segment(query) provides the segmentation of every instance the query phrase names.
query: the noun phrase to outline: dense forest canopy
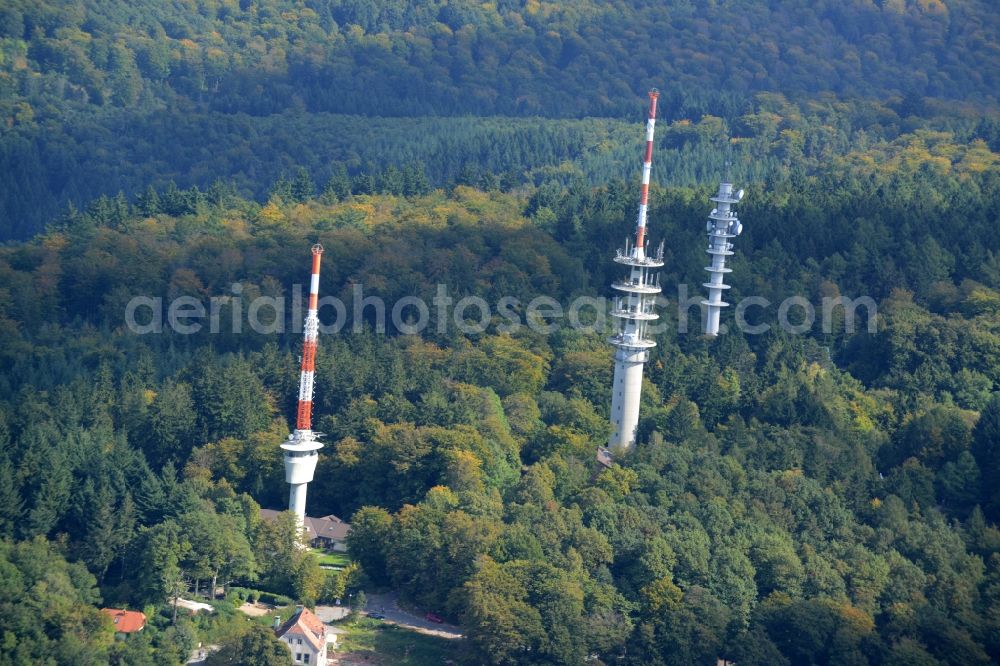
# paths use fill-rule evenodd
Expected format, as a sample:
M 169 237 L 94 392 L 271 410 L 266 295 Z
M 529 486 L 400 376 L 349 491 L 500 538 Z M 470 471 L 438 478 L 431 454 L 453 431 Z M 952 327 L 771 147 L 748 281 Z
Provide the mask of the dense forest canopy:
M 992 482 L 1000 472 L 1000 274 L 994 225 L 1000 199 L 997 167 L 974 173 L 889 167 L 870 173 L 857 167 L 750 188 L 741 213 L 748 227 L 734 261 L 733 296 L 870 296 L 878 302 L 877 331 L 814 328 L 803 334 L 726 335 L 714 342 L 678 331 L 675 295 L 663 312 L 670 323 L 647 373 L 638 450 L 603 472 L 594 468 L 593 451 L 607 436 L 611 353 L 602 333 L 558 325 L 555 332 L 488 330 L 467 336 L 434 320 L 420 336 L 373 333 L 373 313 L 321 339 L 315 424 L 329 439 L 310 493 L 310 513 L 352 516 L 351 548 L 365 573 L 349 585 L 391 585 L 412 602 L 462 621 L 469 663 L 578 663 L 588 654 L 635 663 L 712 663 L 719 655 L 745 663 L 985 664 L 1000 657 L 996 620 L 1000 602 L 1000 500 Z M 541 188 L 530 195 L 464 187 L 407 194 L 311 193 L 295 178 L 262 206 L 225 191 L 153 191 L 133 201 L 102 198 L 34 240 L 0 249 L 2 349 L 0 523 L 7 538 L 59 543 L 51 556 L 85 564 L 109 603 L 156 604 L 198 579 L 249 582 L 308 601 L 329 598 L 343 582 L 324 579 L 295 546 L 290 524 L 260 523 L 257 506 L 281 506 L 287 494 L 277 448 L 294 413 L 297 335 L 288 310 L 282 334 L 233 333 L 234 283 L 245 304 L 258 295 L 287 296 L 302 279 L 308 245 L 317 239 L 327 247 L 321 290 L 350 304 L 355 285 L 390 302 L 411 294 L 430 300 L 441 283 L 456 298 L 474 293 L 488 301 L 601 294 L 612 274 L 606 251 L 631 228 L 634 186 Z M 707 188 L 655 187 L 650 228 L 670 239 L 664 284 L 700 284 Z M 125 304 L 136 296 L 223 298 L 221 331 L 136 335 L 124 323 Z M 195 630 L 165 621 L 147 642 L 109 646 L 85 637 L 89 649 L 116 659 L 175 654 Z M 92 579 L 79 579 L 81 607 L 95 594 Z M 56 660 L 64 646 L 55 642 L 44 649 Z
M 672 136 L 661 135 L 659 169 L 669 183 L 704 183 L 718 175 L 729 149 L 749 157 L 746 178 L 768 178 L 804 155 L 807 166 L 920 129 L 956 134 L 959 144 L 978 137 L 998 149 L 996 46 L 1000 23 L 988 0 L 902 0 L 838 2 L 527 3 L 405 2 L 33 2 L 14 0 L 0 8 L 0 174 L 9 187 L 0 192 L 0 239 L 29 237 L 72 202 L 79 208 L 100 194 L 140 194 L 148 185 L 208 188 L 217 178 L 234 184 L 242 194 L 261 200 L 279 175 L 303 165 L 319 183 L 328 178 L 336 161 L 353 175 L 420 162 L 434 186 L 505 173 L 514 185 L 580 177 L 596 185 L 634 169 L 632 121 L 639 119 L 637 98 L 653 85 L 662 90 L 661 119 L 677 124 Z
M 200 642 L 225 644 L 215 662 L 276 658 L 285 648 L 234 609 L 246 598 L 313 605 L 380 588 L 460 625 L 465 637 L 449 655 L 463 663 L 498 664 L 822 664 L 965 666 L 1000 662 L 1000 121 L 997 98 L 1000 15 L 988 0 L 499 2 L 354 0 L 137 2 L 7 0 L 0 7 L 0 383 L 0 663 L 177 664 Z M 543 296 L 562 306 L 608 296 L 613 253 L 635 226 L 643 96 L 654 85 L 662 91 L 649 215 L 653 243 L 665 238 L 663 326 L 645 372 L 637 448 L 599 467 L 594 451 L 608 440 L 612 369 L 611 322 L 592 307 L 583 323 L 531 313 L 530 303 Z M 312 243 L 325 245 L 320 293 L 345 304 L 344 316 L 325 306 L 316 368 L 315 425 L 324 442 L 308 512 L 351 520 L 350 564 L 338 573 L 323 571 L 288 513 L 266 522 L 259 512 L 288 502 L 279 447 L 296 415 L 302 284 Z M 725 172 L 745 191 L 727 301 L 760 298 L 751 319 L 767 331 L 697 335 L 709 196 Z M 142 634 L 118 641 L 100 606 L 144 608 L 150 620 Z M 208 589 L 225 591 L 212 616 L 186 618 L 175 602 Z M 462 298 L 479 297 L 494 316 L 484 327 L 454 314 Z M 168 314 L 179 301 L 208 312 L 188 332 Z M 422 330 L 412 333 L 414 310 L 392 310 L 409 297 L 431 304 Z M 840 297 L 871 303 L 855 312 L 823 305 Z M 800 298 L 788 329 L 778 304 Z M 802 321 L 809 303 L 825 321 Z M 438 309 L 442 288 L 454 307 Z
M 54 92 L 77 104 L 125 106 L 186 98 L 223 111 L 263 115 L 297 105 L 309 110 L 387 116 L 466 113 L 571 117 L 633 114 L 628 98 L 652 80 L 661 81 L 670 120 L 678 113 L 740 111 L 751 93 L 779 89 L 798 96 L 829 92 L 850 98 L 925 97 L 995 104 L 998 74 L 981 59 L 995 55 L 997 16 L 986 0 L 910 0 L 766 3 L 742 0 L 667 3 L 582 1 L 573 3 L 373 2 L 369 0 L 274 2 L 109 2 L 37 3 L 16 1 L 5 4 L 2 27 L 6 52 L 21 77 L 43 72 Z

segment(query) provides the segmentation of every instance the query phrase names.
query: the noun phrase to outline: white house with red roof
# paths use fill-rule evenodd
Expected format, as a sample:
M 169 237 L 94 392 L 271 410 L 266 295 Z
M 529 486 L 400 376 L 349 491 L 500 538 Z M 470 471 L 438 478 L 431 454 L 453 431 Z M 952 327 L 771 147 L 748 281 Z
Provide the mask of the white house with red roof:
M 328 627 L 313 613 L 308 608 L 299 607 L 295 614 L 283 624 L 275 630 L 276 636 L 290 648 L 292 655 L 292 660 L 295 665 L 327 666 L 327 660 L 330 647 L 328 643 L 335 644 L 336 635 L 328 631 Z

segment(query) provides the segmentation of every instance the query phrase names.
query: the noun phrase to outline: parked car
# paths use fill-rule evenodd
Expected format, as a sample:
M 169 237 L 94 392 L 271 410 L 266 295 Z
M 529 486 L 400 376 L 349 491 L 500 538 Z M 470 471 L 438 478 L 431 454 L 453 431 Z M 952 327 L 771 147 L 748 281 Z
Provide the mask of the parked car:
M 381 613 L 375 612 L 368 612 L 366 617 L 376 620 L 381 620 L 385 619 L 385 615 Z
M 425 619 L 435 623 L 443 623 L 444 621 L 443 619 L 434 613 L 429 612 L 425 614 Z

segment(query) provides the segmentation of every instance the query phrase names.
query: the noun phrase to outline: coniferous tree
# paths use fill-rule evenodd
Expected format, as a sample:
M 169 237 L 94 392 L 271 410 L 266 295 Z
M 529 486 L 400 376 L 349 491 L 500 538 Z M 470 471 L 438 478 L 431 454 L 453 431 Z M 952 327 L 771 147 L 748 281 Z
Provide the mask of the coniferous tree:
M 149 423 L 143 442 L 143 449 L 150 461 L 157 466 L 171 460 L 177 463 L 183 461 L 194 444 L 196 411 L 194 406 L 191 388 L 186 383 L 170 381 L 164 384 L 149 408 Z
M 973 433 L 972 451 L 980 470 L 983 486 L 982 500 L 991 519 L 1000 521 L 1000 488 L 995 481 L 1000 477 L 1000 393 L 995 393 L 983 410 Z
M 337 163 L 334 168 L 332 173 L 324 188 L 322 195 L 327 203 L 332 203 L 346 199 L 351 193 L 351 181 L 346 168 L 343 163 Z
M 0 448 L 0 536 L 7 538 L 12 538 L 21 522 L 23 515 L 23 502 L 13 466 L 6 452 Z
M 290 185 L 289 192 L 291 200 L 301 203 L 313 197 L 315 193 L 315 186 L 308 170 L 304 167 L 299 167 L 296 172 L 295 178 Z
M 72 475 L 64 456 L 59 451 L 53 451 L 47 458 L 36 489 L 32 497 L 23 528 L 24 535 L 29 537 L 49 535 L 58 525 L 68 506 L 71 494 Z
M 95 492 L 92 485 L 83 495 L 88 499 L 85 503 L 85 533 L 80 541 L 78 549 L 80 558 L 87 564 L 88 569 L 101 581 L 117 553 L 117 549 L 123 545 L 118 543 L 117 533 L 118 519 L 116 515 L 114 498 L 107 486 L 102 486 Z

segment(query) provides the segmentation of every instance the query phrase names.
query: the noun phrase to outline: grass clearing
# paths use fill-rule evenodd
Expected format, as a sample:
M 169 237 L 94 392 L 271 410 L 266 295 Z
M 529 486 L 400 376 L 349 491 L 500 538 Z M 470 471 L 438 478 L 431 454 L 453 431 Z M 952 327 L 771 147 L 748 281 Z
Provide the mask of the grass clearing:
M 316 555 L 320 565 L 324 566 L 345 567 L 353 561 L 347 553 L 335 552 L 327 552 L 321 549 L 311 548 L 311 551 Z
M 347 632 L 339 637 L 336 653 L 342 664 L 360 663 L 389 666 L 438 666 L 449 663 L 460 663 L 461 641 L 427 635 L 371 619 L 363 618 L 333 625 Z

